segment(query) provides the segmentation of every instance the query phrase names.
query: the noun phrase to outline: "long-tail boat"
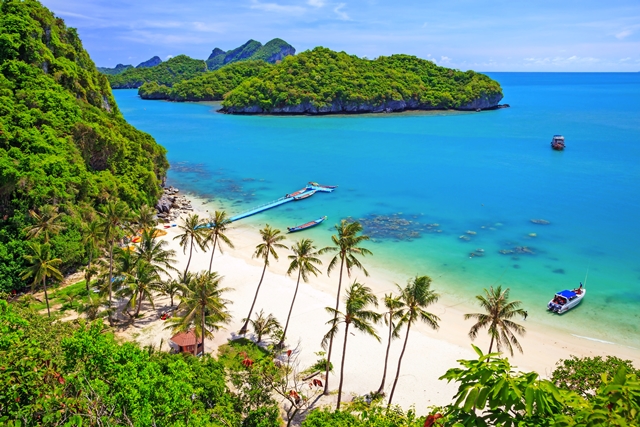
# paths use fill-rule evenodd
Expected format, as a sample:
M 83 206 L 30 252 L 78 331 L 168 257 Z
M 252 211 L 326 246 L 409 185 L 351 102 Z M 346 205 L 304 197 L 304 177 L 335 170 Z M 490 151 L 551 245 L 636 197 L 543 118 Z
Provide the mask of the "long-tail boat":
M 301 225 L 296 226 L 292 227 L 287 227 L 289 233 L 291 233 L 311 228 L 320 224 L 327 219 L 327 216 L 324 216 L 320 218 Z
M 316 193 L 316 190 L 312 190 L 293 197 L 295 202 L 296 201 L 297 201 L 305 199 L 309 197 L 310 197 Z
M 316 182 L 310 182 L 307 184 L 317 187 L 325 188 L 334 189 L 338 187 L 337 185 L 322 185 Z

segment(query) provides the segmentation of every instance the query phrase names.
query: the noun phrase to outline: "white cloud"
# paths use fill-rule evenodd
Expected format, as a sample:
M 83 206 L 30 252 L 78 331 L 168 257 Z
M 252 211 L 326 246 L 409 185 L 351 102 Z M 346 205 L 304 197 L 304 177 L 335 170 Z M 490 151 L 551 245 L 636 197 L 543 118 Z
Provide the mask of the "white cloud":
M 351 19 L 347 13 L 341 10 L 345 7 L 346 3 L 340 3 L 335 7 L 333 11 L 338 15 L 338 19 L 347 21 Z
M 633 58 L 629 57 L 625 57 L 627 58 L 622 58 L 621 57 L 620 62 L 626 62 L 631 60 Z
M 627 37 L 634 33 L 630 30 L 624 30 L 620 32 L 616 34 L 615 33 L 615 37 L 620 40 L 622 40 Z
M 199 22 L 193 22 L 191 26 L 191 28 L 195 30 L 196 31 L 203 32 L 207 32 L 220 33 L 224 32 L 222 25 L 218 24 Z
M 307 3 L 311 6 L 319 8 L 323 7 L 326 3 L 325 0 L 308 0 Z
M 167 58 L 166 56 L 165 61 L 170 59 L 174 57 L 173 55 L 167 55 Z
M 444 63 L 449 63 L 451 60 L 452 59 L 446 56 L 441 56 L 439 61 L 437 62 Z
M 273 12 L 291 14 L 300 14 L 304 13 L 306 9 L 302 7 L 293 5 L 283 5 L 276 3 L 262 3 L 257 0 L 252 0 L 251 8 L 268 12 Z

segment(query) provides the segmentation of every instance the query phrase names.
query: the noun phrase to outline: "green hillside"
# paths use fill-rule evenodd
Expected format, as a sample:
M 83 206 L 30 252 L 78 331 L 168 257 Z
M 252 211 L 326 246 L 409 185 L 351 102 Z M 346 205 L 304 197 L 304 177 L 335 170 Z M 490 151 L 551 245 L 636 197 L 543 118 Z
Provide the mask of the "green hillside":
M 44 205 L 55 205 L 63 214 L 64 231 L 50 240 L 54 255 L 62 259 L 64 272 L 84 261 L 85 251 L 79 231 L 85 219 L 94 215 L 96 207 L 110 200 L 122 200 L 133 207 L 154 203 L 160 192 L 160 184 L 168 167 L 164 148 L 158 145 L 151 136 L 132 127 L 124 120 L 114 100 L 106 77 L 99 73 L 85 50 L 75 29 L 69 28 L 36 0 L 1 0 L 0 8 L 0 291 L 22 288 L 25 284 L 19 277 L 25 263 L 25 227 L 33 223 L 28 210 L 38 213 Z
M 260 75 L 273 66 L 263 61 L 242 61 L 227 65 L 215 71 L 202 74 L 192 79 L 181 81 L 170 87 L 152 82 L 146 83 L 138 89 L 138 94 L 144 99 L 169 99 L 175 101 L 211 101 L 222 100 L 224 95 L 236 87 L 246 79 Z
M 159 84 L 170 86 L 180 81 L 192 78 L 207 71 L 207 67 L 205 61 L 191 58 L 185 55 L 180 55 L 152 67 L 133 68 L 116 75 L 109 75 L 108 78 L 110 84 L 113 89 L 124 89 L 137 88 L 146 82 L 155 82 Z
M 261 60 L 270 63 L 275 63 L 281 60 L 286 56 L 295 55 L 295 48 L 285 41 L 276 37 L 264 45 L 254 40 L 250 40 L 238 48 L 225 52 L 218 48 L 214 49 L 207 62 L 208 69 L 214 71 L 228 64 L 245 60 Z
M 494 108 L 502 98 L 502 91 L 499 83 L 482 74 L 471 71 L 461 71 L 438 66 L 433 62 L 406 55 L 396 55 L 369 60 L 320 47 L 294 56 L 289 56 L 259 77 L 249 79 L 230 92 L 223 103 L 224 110 L 229 113 L 308 114 L 401 111 L 407 109 L 477 109 Z

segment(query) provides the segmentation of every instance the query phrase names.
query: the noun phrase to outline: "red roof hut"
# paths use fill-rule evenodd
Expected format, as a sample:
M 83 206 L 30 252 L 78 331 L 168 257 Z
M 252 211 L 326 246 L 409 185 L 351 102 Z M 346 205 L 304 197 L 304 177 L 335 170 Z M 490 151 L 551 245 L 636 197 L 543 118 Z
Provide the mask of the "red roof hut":
M 173 348 L 175 352 L 187 352 L 192 353 L 198 355 L 202 353 L 202 343 L 200 339 L 196 339 L 195 331 L 191 329 L 185 332 L 181 332 L 173 336 L 170 340 L 169 344 Z M 196 341 L 198 341 L 197 344 L 197 352 L 196 349 Z

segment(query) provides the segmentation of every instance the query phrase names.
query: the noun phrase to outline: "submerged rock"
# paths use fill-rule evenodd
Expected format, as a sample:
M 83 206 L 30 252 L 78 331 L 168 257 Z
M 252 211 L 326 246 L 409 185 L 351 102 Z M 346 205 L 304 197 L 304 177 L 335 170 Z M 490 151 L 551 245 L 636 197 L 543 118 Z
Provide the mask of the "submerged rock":
M 543 219 L 531 219 L 530 221 L 535 224 L 544 225 L 549 225 L 550 223 L 550 221 Z

